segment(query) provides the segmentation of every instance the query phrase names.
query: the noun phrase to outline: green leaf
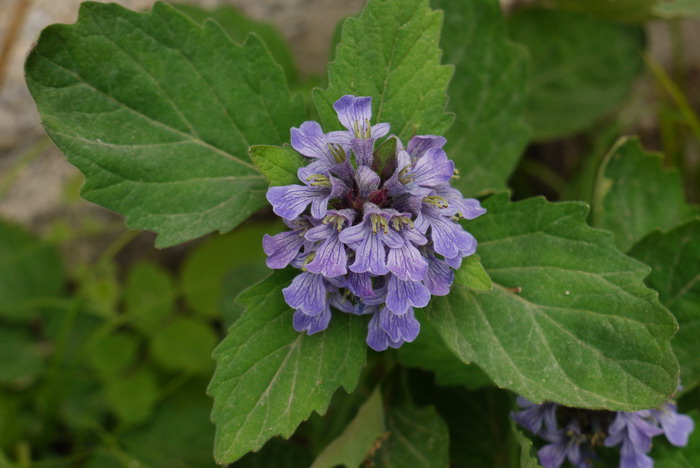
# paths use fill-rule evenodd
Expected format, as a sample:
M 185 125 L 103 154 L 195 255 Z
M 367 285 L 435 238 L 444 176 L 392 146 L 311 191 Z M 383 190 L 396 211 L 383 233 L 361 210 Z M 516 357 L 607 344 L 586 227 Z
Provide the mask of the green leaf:
M 123 296 L 125 309 L 124 314 L 129 317 L 134 327 L 146 334 L 151 334 L 160 328 L 167 318 L 175 312 L 176 288 L 174 281 L 170 273 L 158 265 L 146 262 L 140 262 L 135 264 L 128 270 Z
M 700 16 L 700 3 L 696 0 L 672 0 L 659 3 L 653 8 L 653 13 L 657 16 L 670 19 L 675 18 L 679 18 L 696 17 Z
M 266 178 L 271 186 L 281 186 L 285 185 L 298 184 L 299 180 L 297 174 L 297 170 L 301 167 L 306 165 L 307 161 L 290 146 L 286 145 L 281 147 L 277 146 L 272 146 L 258 145 L 250 148 L 250 155 L 253 162 L 257 168 Z
M 15 320 L 29 320 L 34 317 L 39 305 L 37 301 L 43 299 L 62 295 L 64 282 L 64 274 L 62 262 L 55 248 L 48 243 L 37 240 L 22 229 L 0 219 L 0 317 Z
M 87 310 L 97 316 L 104 318 L 112 317 L 116 316 L 119 302 L 122 294 L 122 286 L 117 277 L 117 265 L 112 261 L 106 261 L 93 264 L 83 264 L 78 266 L 76 275 L 78 283 L 78 295 L 81 300 L 85 302 Z
M 568 406 L 629 411 L 657 407 L 671 397 L 678 383 L 678 364 L 671 350 L 670 339 L 678 328 L 675 319 L 658 301 L 656 292 L 644 286 L 643 279 L 649 272 L 649 268 L 617 251 L 610 233 L 592 229 L 585 224 L 587 208 L 583 203 L 549 203 L 540 197 L 512 203 L 504 193 L 486 200 L 487 215 L 469 223 L 468 229 L 479 241 L 478 249 L 484 266 L 493 280 L 494 290 L 484 293 L 470 290 L 456 280 L 450 295 L 433 299 L 426 314 L 450 349 L 465 362 L 475 362 L 497 385 L 511 390 L 533 401 L 552 400 Z
M 409 345 L 400 347 L 397 354 L 402 365 L 421 369 L 435 373 L 435 381 L 438 385 L 447 386 L 462 385 L 471 390 L 477 389 L 491 384 L 490 380 L 475 364 L 466 364 L 454 355 L 447 347 L 431 322 L 419 319 L 422 327 L 417 338 Z
M 138 466 L 177 468 L 212 468 L 216 467 L 211 455 L 214 432 L 213 424 L 209 421 L 210 401 L 205 395 L 204 382 L 197 381 L 179 390 L 156 407 L 151 419 L 146 423 L 130 430 L 121 437 L 120 441 L 129 454 L 143 463 Z
M 652 267 L 652 272 L 646 280 L 647 285 L 658 292 L 660 301 L 675 315 L 679 325 L 679 330 L 671 343 L 681 366 L 681 379 L 684 390 L 689 390 L 700 383 L 700 319 L 700 220 L 696 219 L 665 233 L 654 232 L 633 247 L 629 254 Z
M 210 326 L 193 319 L 179 318 L 174 321 L 153 335 L 150 345 L 153 360 L 166 369 L 193 374 L 209 375 L 213 365 L 211 354 L 219 339 Z
M 374 444 L 385 433 L 384 412 L 381 393 L 378 387 L 359 409 L 355 417 L 348 425 L 343 432 L 324 449 L 313 462 L 310 468 L 331 468 L 341 465 L 351 468 L 357 468 L 368 455 Z
M 536 455 L 532 441 L 526 436 L 512 422 L 511 427 L 513 437 L 519 449 L 520 454 L 519 459 L 519 464 L 520 468 L 541 468 Z
M 0 326 L 0 363 L 0 385 L 21 389 L 30 385 L 40 374 L 44 366 L 44 356 L 39 345 L 25 329 L 12 327 Z
M 643 21 L 651 18 L 650 9 L 662 0 L 552 0 L 543 0 L 542 3 L 548 7 L 594 15 L 602 18 L 623 21 Z
M 165 3 L 157 2 L 150 13 L 134 13 L 115 4 L 83 3 L 76 25 L 53 25 L 44 30 L 26 64 L 27 81 L 48 133 L 71 162 L 87 176 L 82 192 L 83 197 L 125 215 L 129 227 L 155 230 L 159 235 L 155 244 L 164 248 L 215 231 L 228 232 L 264 204 L 265 181 L 247 157 L 248 146 L 261 143 L 280 144 L 288 140 L 289 127 L 299 124 L 305 116 L 303 98 L 291 98 L 282 72 L 258 37 L 251 35 L 243 46 L 235 45 L 213 21 L 198 25 Z
M 271 24 L 250 19 L 230 5 L 225 5 L 209 10 L 202 9 L 193 5 L 183 5 L 179 4 L 173 6 L 199 23 L 203 23 L 206 19 L 210 18 L 217 22 L 228 35 L 237 43 L 243 43 L 249 33 L 255 33 L 263 40 L 275 61 L 284 68 L 288 83 L 295 83 L 298 79 L 298 74 L 291 50 L 279 31 Z
M 650 456 L 654 459 L 654 468 L 694 468 L 700 465 L 700 430 L 698 430 L 700 422 L 700 414 L 696 408 L 687 415 L 692 417 L 695 423 L 695 429 L 690 435 L 687 446 L 683 447 L 675 447 L 664 441 L 655 442 Z
M 294 331 L 292 324 L 293 312 L 284 301 L 281 291 L 298 272 L 286 270 L 273 273 L 269 278 L 247 290 L 238 298 L 247 310 L 231 327 L 227 336 L 213 353 L 218 365 L 208 391 L 215 398 L 212 419 L 217 426 L 214 455 L 219 463 L 230 463 L 252 450 L 257 450 L 273 435 L 290 436 L 301 422 L 309 417 L 312 411 L 324 413 L 334 392 L 339 385 L 350 392 L 356 384 L 365 362 L 366 346 L 365 341 L 366 325 L 363 320 L 336 312 L 327 331 L 310 336 Z
M 107 380 L 113 380 L 119 377 L 121 372 L 123 371 L 134 362 L 139 344 L 138 338 L 132 333 L 124 331 L 119 331 L 108 335 L 99 340 L 88 351 L 87 356 L 87 360 L 91 367 L 102 377 Z
M 636 138 L 622 137 L 606 156 L 599 171 L 596 184 L 592 222 L 594 226 L 609 230 L 615 234 L 617 245 L 624 251 L 629 250 L 634 244 L 655 229 L 667 230 L 696 215 L 699 210 L 688 205 L 685 200 L 681 178 L 676 170 L 662 168 L 662 157 L 658 154 L 645 152 Z
M 452 124 L 453 116 L 445 112 L 447 101 L 446 89 L 453 71 L 452 67 L 440 65 L 441 52 L 438 46 L 443 14 L 429 9 L 428 0 L 370 0 L 360 15 L 345 20 L 340 42 L 336 48 L 334 61 L 329 65 L 329 85 L 327 90 L 314 90 L 313 97 L 325 131 L 339 129 L 340 125 L 332 106 L 335 101 L 344 95 L 373 96 L 373 122 L 388 122 L 391 126 L 391 132 L 404 140 L 416 134 L 443 134 Z
M 538 140 L 546 140 L 565 136 L 585 129 L 607 113 L 620 106 L 632 88 L 633 83 L 643 70 L 644 33 L 641 27 L 610 22 L 575 13 L 530 8 L 513 15 L 509 22 L 509 29 L 513 38 L 529 49 L 531 60 L 531 75 L 528 82 L 529 96 L 527 104 L 526 119 L 533 129 L 533 137 Z
M 145 369 L 142 369 L 132 374 L 124 377 L 111 383 L 106 389 L 106 398 L 112 410 L 121 421 L 126 424 L 135 424 L 144 421 L 150 417 L 158 396 L 158 387 L 154 376 Z
M 493 289 L 493 284 L 487 272 L 485 271 L 478 255 L 472 255 L 464 259 L 460 268 L 455 272 L 455 276 L 461 284 L 473 290 L 483 292 L 487 292 Z
M 449 110 L 456 114 L 455 123 L 446 135 L 448 140 L 446 150 L 455 163 L 461 175 L 453 184 L 467 195 L 495 189 L 503 189 L 527 143 L 529 132 L 522 119 L 526 96 L 525 85 L 527 78 L 527 57 L 525 51 L 508 40 L 504 20 L 497 0 L 432 0 L 432 6 L 445 10 L 445 20 L 440 45 L 445 54 L 443 62 L 455 64 L 457 70 L 448 90 L 449 98 Z
M 206 317 L 221 317 L 224 299 L 235 296 L 239 292 L 265 277 L 270 272 L 265 265 L 265 255 L 262 248 L 262 239 L 265 233 L 274 234 L 280 231 L 284 226 L 281 222 L 269 222 L 258 224 L 248 224 L 240 227 L 230 234 L 210 238 L 196 247 L 185 260 L 180 277 L 180 283 L 187 305 L 194 311 Z M 228 277 L 235 269 L 238 274 L 233 278 Z M 224 280 L 227 287 L 224 292 Z
M 395 468 L 446 468 L 449 463 L 449 435 L 446 423 L 437 412 L 433 406 L 418 407 L 409 402 L 405 402 L 392 408 L 387 417 L 387 424 L 388 436 L 382 444 L 378 454 L 379 466 L 383 466 Z

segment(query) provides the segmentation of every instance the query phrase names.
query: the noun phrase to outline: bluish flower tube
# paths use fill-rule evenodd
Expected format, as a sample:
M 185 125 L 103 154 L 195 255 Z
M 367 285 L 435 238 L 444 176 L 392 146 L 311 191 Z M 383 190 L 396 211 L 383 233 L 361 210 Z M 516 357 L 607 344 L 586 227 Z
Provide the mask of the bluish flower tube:
M 413 308 L 426 307 L 432 295 L 448 295 L 454 276 L 454 268 L 458 268 L 463 258 L 476 252 L 476 240 L 459 223 L 460 218 L 473 219 L 485 213 L 478 200 L 465 198 L 449 182 L 456 174 L 455 166 L 443 149 L 445 137 L 429 135 L 414 136 L 405 147 L 397 137 L 395 153 L 374 162 L 375 142 L 389 134 L 389 123 L 372 124 L 371 98 L 345 95 L 334 104 L 339 121 L 346 130 L 324 133 L 320 123 L 309 121 L 291 129 L 291 146 L 308 159 L 308 165 L 298 170 L 299 184 L 269 188 L 267 198 L 276 213 L 292 230 L 263 238 L 268 267 L 276 269 L 293 266 L 301 272 L 283 292 L 286 302 L 294 309 L 293 326 L 298 331 L 312 334 L 324 330 L 332 319 L 332 308 L 339 312 L 371 316 L 368 327 L 367 344 L 378 352 L 413 341 L 421 330 Z

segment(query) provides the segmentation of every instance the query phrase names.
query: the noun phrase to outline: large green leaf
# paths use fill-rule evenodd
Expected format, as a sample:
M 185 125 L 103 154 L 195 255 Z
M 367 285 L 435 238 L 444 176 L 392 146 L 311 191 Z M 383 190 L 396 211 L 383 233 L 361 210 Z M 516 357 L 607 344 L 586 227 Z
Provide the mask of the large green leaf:
M 26 63 L 27 82 L 49 134 L 72 163 L 86 175 L 83 197 L 125 215 L 128 226 L 158 231 L 157 246 L 170 246 L 216 230 L 229 231 L 265 203 L 266 182 L 247 157 L 250 144 L 280 144 L 288 140 L 290 126 L 299 124 L 304 118 L 303 98 L 291 99 L 283 72 L 257 36 L 250 36 L 243 46 L 235 45 L 216 23 L 206 22 L 200 26 L 161 1 L 147 14 L 134 13 L 115 4 L 84 3 L 75 25 L 54 25 L 45 29 Z
M 525 146 L 529 133 L 522 119 L 526 96 L 527 64 L 525 51 L 508 40 L 498 0 L 432 0 L 432 5 L 445 11 L 445 20 L 440 44 L 445 54 L 443 61 L 456 65 L 455 75 L 449 85 L 449 109 L 456 114 L 455 123 L 446 136 L 448 140 L 446 149 L 462 175 L 454 184 L 466 194 L 473 194 L 491 189 L 503 189 Z
M 700 382 L 700 318 L 700 220 L 696 219 L 665 233 L 654 232 L 635 245 L 629 254 L 652 267 L 652 272 L 645 282 L 657 291 L 661 302 L 675 314 L 679 324 L 679 331 L 672 341 L 673 348 L 681 366 L 681 378 L 684 389 L 689 390 Z
M 0 317 L 8 318 L 16 320 L 28 320 L 32 318 L 40 307 L 40 300 L 57 296 L 62 293 L 64 278 L 64 273 L 61 260 L 55 248 L 47 243 L 37 240 L 20 228 L 0 220 Z
M 641 27 L 610 22 L 575 13 L 530 8 L 515 14 L 509 21 L 509 29 L 513 38 L 529 49 L 531 60 L 531 72 L 526 117 L 533 130 L 533 137 L 539 140 L 561 137 L 585 129 L 602 116 L 620 105 L 629 92 L 635 79 L 643 69 L 642 54 L 644 47 L 644 35 Z
M 468 224 L 468 228 L 480 242 L 478 250 L 484 266 L 494 282 L 493 292 L 479 292 L 467 289 L 457 276 L 450 295 L 433 299 L 426 313 L 449 348 L 465 362 L 474 361 L 498 385 L 520 394 L 533 401 L 553 400 L 568 406 L 628 410 L 657 407 L 673 394 L 678 383 L 678 364 L 671 350 L 670 339 L 678 328 L 675 319 L 658 301 L 656 292 L 644 286 L 643 279 L 650 271 L 647 267 L 616 250 L 610 233 L 592 229 L 585 224 L 587 208 L 583 203 L 549 203 L 539 197 L 512 204 L 505 193 L 488 199 L 484 204 L 490 213 Z
M 214 455 L 219 463 L 229 463 L 239 458 L 249 451 L 258 449 L 273 435 L 290 436 L 301 422 L 309 417 L 313 410 L 322 414 L 327 408 L 333 394 L 339 386 L 350 392 L 356 384 L 365 362 L 366 346 L 364 339 L 367 327 L 363 320 L 335 312 L 329 328 L 325 331 L 311 336 L 294 331 L 292 324 L 293 310 L 285 303 L 281 291 L 299 271 L 293 270 L 277 271 L 265 280 L 241 294 L 239 300 L 247 309 L 230 329 L 228 335 L 213 353 L 218 365 L 208 390 L 214 399 L 212 418 L 217 426 Z
M 698 211 L 686 203 L 681 178 L 676 170 L 663 168 L 661 155 L 645 152 L 637 139 L 624 137 L 620 139 L 606 156 L 599 171 L 595 190 L 592 222 L 594 226 L 609 230 L 615 234 L 617 245 L 624 251 L 629 250 L 634 244 L 655 229 L 667 230 L 694 216 Z
M 428 0 L 370 0 L 359 17 L 345 19 L 341 39 L 336 49 L 334 61 L 329 65 L 329 85 L 327 90 L 315 90 L 313 97 L 326 131 L 338 129 L 340 125 L 331 104 L 346 94 L 373 97 L 373 122 L 390 122 L 392 132 L 404 140 L 415 134 L 443 134 L 453 122 L 453 116 L 444 112 L 447 101 L 446 89 L 453 71 L 452 67 L 440 65 L 441 52 L 438 46 L 443 14 L 429 9 Z
M 201 23 L 210 18 L 217 22 L 232 39 L 239 43 L 244 42 L 248 34 L 255 33 L 264 41 L 275 61 L 283 67 L 288 81 L 292 83 L 297 81 L 298 75 L 291 50 L 279 31 L 271 24 L 250 19 L 232 6 L 225 5 L 209 10 L 202 9 L 193 5 L 173 5 L 196 21 Z
M 377 455 L 378 466 L 397 468 L 446 468 L 449 464 L 449 435 L 447 426 L 445 422 L 433 406 L 418 407 L 407 401 L 396 404 L 387 414 L 387 435 Z
M 357 468 L 365 459 L 375 443 L 385 432 L 384 411 L 381 392 L 378 387 L 359 409 L 355 417 L 348 425 L 343 432 L 324 449 L 313 462 L 310 468 L 331 468 L 341 465 L 351 468 Z

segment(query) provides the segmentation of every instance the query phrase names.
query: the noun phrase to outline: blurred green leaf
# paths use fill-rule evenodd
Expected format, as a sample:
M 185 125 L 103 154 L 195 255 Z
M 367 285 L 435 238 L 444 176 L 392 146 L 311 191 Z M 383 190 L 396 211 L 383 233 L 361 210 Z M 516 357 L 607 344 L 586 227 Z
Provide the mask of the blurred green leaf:
M 314 461 L 310 468 L 331 468 L 341 465 L 351 468 L 357 468 L 368 455 L 374 444 L 383 434 L 385 430 L 384 413 L 381 391 L 377 388 L 372 393 L 368 399 L 359 409 L 356 415 L 341 434 L 327 446 L 323 450 Z
M 373 123 L 390 122 L 392 132 L 404 140 L 416 134 L 443 134 L 450 126 L 455 118 L 445 111 L 447 100 L 446 89 L 454 68 L 440 64 L 441 51 L 438 47 L 443 14 L 429 9 L 428 0 L 370 0 L 359 16 L 347 18 L 343 23 L 341 39 L 336 48 L 333 62 L 328 67 L 329 84 L 326 90 L 314 89 L 313 98 L 325 131 L 340 129 L 340 123 L 332 106 L 336 100 L 347 94 L 372 97 Z
M 549 7 L 559 9 L 577 12 L 598 16 L 602 18 L 626 22 L 641 21 L 651 19 L 650 9 L 662 1 L 660 0 L 542 0 L 543 4 Z
M 27 329 L 0 325 L 0 369 L 0 384 L 12 388 L 24 388 L 30 385 L 40 374 L 44 367 L 44 357 L 46 352 L 41 349 L 40 345 Z
M 134 362 L 139 344 L 138 337 L 132 333 L 124 331 L 120 331 L 106 335 L 90 347 L 87 353 L 87 360 L 91 367 L 105 380 L 113 380 L 120 377 L 120 373 Z
M 410 345 L 402 346 L 398 351 L 399 360 L 403 366 L 417 368 L 435 373 L 435 383 L 443 386 L 462 385 L 471 390 L 475 390 L 492 384 L 490 379 L 474 364 L 466 364 L 462 361 L 447 347 L 431 322 L 420 318 L 421 328 L 419 335 Z
M 157 265 L 146 262 L 138 262 L 129 268 L 125 284 L 123 297 L 124 303 L 124 312 L 130 319 L 131 324 L 143 333 L 150 334 L 159 329 L 164 323 L 166 318 L 175 312 L 175 302 L 177 294 L 174 280 L 168 271 Z
M 278 30 L 271 24 L 249 18 L 229 4 L 209 10 L 203 9 L 193 5 L 175 4 L 173 6 L 199 23 L 203 23 L 206 19 L 210 18 L 218 23 L 233 40 L 242 44 L 250 33 L 255 33 L 263 40 L 276 62 L 283 67 L 289 84 L 295 84 L 298 80 L 298 74 L 291 49 Z
M 641 55 L 644 49 L 644 34 L 642 28 L 632 25 L 618 24 L 575 13 L 552 11 L 536 8 L 527 8 L 513 15 L 508 24 L 513 39 L 523 44 L 529 49 L 531 60 L 531 75 L 528 81 L 529 97 L 527 102 L 526 119 L 533 129 L 533 138 L 540 140 L 558 138 L 586 129 L 598 119 L 620 105 L 631 90 L 633 82 L 644 70 Z
M 97 316 L 104 318 L 113 317 L 117 314 L 118 305 L 121 298 L 122 290 L 122 286 L 117 276 L 117 266 L 112 261 L 106 261 L 93 264 L 84 264 L 80 265 L 76 274 L 76 278 L 78 282 L 78 296 L 85 301 L 86 310 Z
M 150 342 L 151 351 L 154 361 L 166 369 L 174 371 L 182 371 L 186 373 L 209 375 L 214 364 L 211 354 L 218 341 L 218 337 L 211 327 L 199 321 L 187 318 L 178 318 L 154 334 Z
M 62 262 L 56 249 L 51 245 L 36 239 L 22 229 L 0 219 L 0 317 L 13 320 L 28 320 L 34 317 L 38 309 L 42 308 L 41 299 L 52 298 L 63 294 L 64 274 Z
M 668 0 L 656 4 L 653 9 L 654 14 L 660 17 L 670 19 L 675 18 L 700 17 L 700 2 L 697 0 Z
M 211 418 L 217 426 L 214 455 L 219 463 L 230 463 L 252 450 L 258 450 L 267 440 L 276 435 L 289 437 L 303 420 L 307 419 L 313 411 L 324 413 L 328 407 L 331 397 L 340 385 L 349 392 L 355 387 L 365 363 L 366 347 L 365 341 L 366 325 L 364 320 L 344 314 L 335 314 L 327 330 L 311 336 L 296 332 L 292 325 L 293 311 L 284 300 L 281 290 L 289 284 L 298 271 L 289 269 L 275 272 L 269 277 L 241 294 L 239 301 L 246 306 L 245 312 L 230 328 L 227 336 L 213 353 L 218 365 L 208 390 L 215 400 Z
M 296 441 L 293 439 L 287 440 L 277 437 L 267 442 L 263 448 L 257 452 L 250 452 L 239 461 L 231 465 L 234 468 L 307 468 L 313 463 L 313 458 L 303 441 Z
M 667 230 L 698 214 L 698 209 L 686 204 L 681 178 L 676 170 L 662 167 L 662 155 L 646 152 L 636 138 L 622 137 L 607 154 L 600 168 L 596 182 L 592 218 L 593 226 L 609 230 L 615 234 L 615 241 L 621 250 L 628 251 L 634 244 L 655 229 Z
M 148 419 L 151 415 L 158 396 L 158 385 L 154 375 L 147 370 L 143 368 L 135 372 L 112 382 L 106 388 L 106 399 L 112 410 L 123 423 L 129 425 L 139 423 Z
M 442 62 L 455 64 L 456 70 L 448 89 L 448 109 L 456 114 L 455 123 L 446 134 L 447 140 L 446 150 L 460 172 L 460 177 L 452 183 L 467 196 L 490 190 L 506 188 L 508 179 L 523 152 L 530 132 L 522 120 L 526 97 L 525 86 L 527 79 L 527 56 L 523 48 L 508 40 L 503 16 L 498 0 L 432 0 L 431 4 L 445 12 L 440 46 L 444 52 Z
M 658 231 L 650 234 L 632 248 L 630 255 L 650 266 L 653 270 L 646 280 L 647 285 L 658 292 L 660 301 L 675 315 L 679 325 L 679 330 L 671 343 L 681 366 L 681 382 L 686 392 L 700 383 L 700 309 L 700 219 L 696 219 L 663 233 Z
M 224 279 L 227 278 L 227 288 L 235 288 L 239 292 L 263 278 L 270 271 L 265 266 L 265 257 L 262 247 L 263 234 L 277 234 L 284 226 L 280 221 L 260 224 L 247 224 L 240 227 L 233 232 L 223 236 L 211 237 L 196 247 L 186 259 L 182 268 L 180 278 L 181 288 L 188 306 L 194 311 L 206 317 L 221 317 L 222 304 L 225 299 L 233 296 L 230 290 L 223 291 Z M 236 268 L 235 278 L 226 276 Z
M 405 401 L 391 407 L 387 415 L 387 429 L 386 438 L 381 444 L 377 456 L 378 465 L 395 468 L 446 468 L 449 464 L 449 435 L 448 428 L 445 422 L 433 406 L 418 407 L 411 403 Z

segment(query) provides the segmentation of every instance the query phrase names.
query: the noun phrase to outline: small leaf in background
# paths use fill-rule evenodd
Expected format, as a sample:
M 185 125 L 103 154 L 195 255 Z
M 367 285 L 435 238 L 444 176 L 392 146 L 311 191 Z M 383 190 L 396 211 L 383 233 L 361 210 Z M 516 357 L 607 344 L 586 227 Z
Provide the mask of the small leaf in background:
M 37 341 L 26 329 L 0 325 L 0 379 L 0 384 L 8 387 L 17 389 L 26 388 L 37 378 L 44 368 L 44 354 Z
M 679 325 L 679 330 L 671 343 L 681 366 L 681 381 L 684 391 L 690 390 L 700 382 L 700 302 L 700 220 L 696 219 L 664 233 L 655 232 L 646 237 L 632 248 L 630 255 L 647 264 L 653 269 L 646 281 L 647 285 L 658 292 L 660 301 L 675 315 Z
M 253 162 L 257 168 L 265 177 L 271 186 L 280 186 L 300 183 L 297 174 L 297 170 L 301 167 L 306 165 L 308 161 L 298 153 L 290 146 L 274 146 L 258 145 L 250 148 L 250 155 Z
M 103 318 L 115 317 L 118 312 L 118 305 L 122 292 L 122 286 L 117 276 L 117 265 L 113 262 L 98 262 L 94 264 L 84 264 L 80 265 L 76 273 L 76 279 L 78 283 L 78 288 L 77 295 L 85 304 L 86 311 L 96 316 Z
M 415 134 L 443 134 L 452 124 L 453 116 L 445 112 L 448 97 L 445 91 L 453 72 L 453 68 L 440 64 L 441 51 L 438 47 L 443 14 L 429 9 L 428 0 L 370 0 L 359 16 L 346 19 L 343 25 L 341 39 L 335 51 L 334 61 L 328 66 L 329 87 L 325 90 L 315 89 L 313 96 L 325 131 L 340 129 L 336 114 L 332 106 L 335 101 L 344 95 L 373 96 L 373 122 L 387 122 L 391 124 L 391 132 L 405 141 Z
M 178 318 L 154 334 L 150 342 L 150 347 L 153 359 L 164 368 L 174 371 L 180 371 L 193 374 L 209 375 L 214 363 L 211 357 L 211 353 L 218 342 L 218 337 L 211 327 L 196 320 L 185 318 Z
M 623 251 L 627 251 L 638 241 L 655 229 L 667 230 L 698 214 L 698 210 L 686 203 L 681 178 L 676 170 L 663 168 L 661 155 L 645 152 L 636 138 L 622 137 L 606 156 L 602 164 L 596 184 L 592 217 L 592 225 L 614 232 L 617 246 Z
M 676 18 L 700 17 L 700 3 L 696 0 L 671 0 L 658 3 L 654 6 L 652 11 L 658 17 L 671 19 Z
M 540 197 L 513 203 L 502 193 L 488 199 L 483 203 L 489 214 L 468 223 L 468 229 L 479 241 L 478 250 L 483 264 L 493 281 L 494 290 L 484 293 L 469 290 L 456 281 L 449 296 L 434 298 L 425 312 L 448 347 L 465 362 L 475 362 L 496 384 L 534 401 L 553 400 L 569 406 L 631 411 L 659 406 L 675 392 L 678 381 L 678 364 L 671 350 L 670 341 L 677 327 L 674 317 L 658 302 L 657 293 L 644 285 L 643 279 L 650 272 L 647 267 L 617 250 L 609 233 L 586 226 L 587 207 L 581 203 L 549 203 Z
M 124 314 L 129 317 L 131 324 L 140 331 L 148 335 L 160 329 L 166 318 L 175 312 L 175 304 L 177 293 L 173 278 L 169 272 L 156 264 L 145 262 L 139 262 L 134 264 L 129 268 L 126 279 L 123 296 L 124 304 Z
M 459 279 L 459 283 L 475 291 L 486 292 L 493 289 L 493 284 L 487 272 L 485 271 L 478 255 L 471 255 L 463 260 L 461 267 L 455 272 L 455 277 Z
M 148 419 L 151 415 L 158 396 L 158 385 L 154 375 L 145 369 L 141 369 L 133 373 L 111 383 L 106 389 L 106 398 L 109 405 L 112 410 L 123 423 L 129 425 L 139 423 Z
M 601 18 L 626 22 L 637 21 L 642 21 L 651 19 L 650 9 L 663 1 L 661 0 L 552 0 L 543 0 L 543 4 L 551 8 L 559 9 L 583 13 L 601 17 Z
M 62 295 L 65 278 L 61 259 L 56 249 L 48 243 L 36 239 L 22 229 L 0 219 L 0 317 L 12 320 L 29 320 L 35 316 L 37 311 L 40 307 L 32 305 L 34 301 Z
M 277 221 L 258 224 L 247 224 L 226 235 L 213 237 L 200 244 L 189 254 L 182 267 L 180 278 L 180 283 L 187 305 L 195 312 L 206 317 L 216 318 L 221 316 L 224 301 L 235 296 L 239 292 L 265 277 L 270 272 L 265 263 L 265 255 L 262 248 L 262 241 L 264 234 L 277 234 L 285 226 Z M 235 278 L 228 277 L 236 269 Z M 237 289 L 232 297 L 231 288 Z M 224 291 L 224 280 L 228 289 Z
M 82 197 L 125 215 L 129 227 L 157 231 L 156 246 L 167 247 L 215 231 L 228 232 L 266 203 L 264 195 L 267 183 L 247 157 L 250 144 L 280 144 L 289 140 L 289 128 L 305 119 L 304 98 L 291 98 L 283 72 L 257 36 L 250 36 L 243 46 L 235 45 L 216 23 L 197 24 L 165 3 L 157 2 L 150 13 L 135 13 L 115 4 L 83 3 L 76 25 L 53 25 L 44 30 L 26 63 L 26 79 L 49 135 L 63 152 L 86 176 Z
M 433 406 L 418 407 L 411 403 L 403 402 L 391 408 L 387 415 L 387 437 L 381 444 L 377 456 L 377 465 L 382 466 L 400 468 L 446 468 L 449 464 L 449 435 L 447 426 L 445 422 Z M 453 441 L 459 444 L 461 441 Z
M 312 411 L 324 413 L 335 390 L 341 386 L 348 392 L 354 388 L 365 363 L 366 349 L 365 339 L 366 321 L 335 312 L 328 330 L 311 336 L 294 331 L 292 324 L 293 310 L 285 303 L 281 290 L 289 284 L 297 271 L 284 270 L 275 272 L 268 278 L 244 292 L 238 299 L 247 309 L 230 329 L 227 336 L 213 353 L 218 364 L 208 390 L 215 400 L 211 418 L 217 426 L 214 455 L 219 463 L 230 463 L 252 450 L 257 450 L 270 438 L 276 435 L 289 437 L 300 423 L 309 417 Z
M 210 10 L 202 9 L 193 5 L 177 4 L 173 6 L 197 22 L 202 23 L 209 18 L 217 22 L 228 35 L 237 43 L 243 43 L 250 32 L 255 33 L 263 40 L 275 61 L 283 67 L 289 84 L 294 84 L 298 79 L 298 75 L 291 49 L 278 30 L 271 24 L 249 18 L 230 5 L 221 6 Z
M 690 435 L 688 445 L 684 447 L 675 447 L 671 445 L 665 440 L 654 443 L 652 452 L 650 454 L 654 461 L 654 468 L 695 468 L 700 466 L 700 414 L 696 408 L 687 414 L 692 417 L 695 423 L 695 429 Z
M 139 344 L 138 337 L 131 333 L 124 331 L 109 334 L 100 339 L 87 351 L 87 360 L 89 364 L 99 375 L 106 380 L 113 380 L 119 377 L 120 373 L 133 363 L 135 359 Z
M 455 64 L 456 69 L 448 90 L 449 98 L 448 109 L 456 114 L 455 123 L 446 134 L 447 140 L 446 150 L 460 172 L 460 178 L 452 183 L 467 196 L 490 190 L 506 188 L 508 179 L 515 168 L 528 140 L 529 132 L 523 121 L 523 113 L 526 98 L 525 85 L 527 78 L 527 55 L 523 49 L 508 40 L 504 20 L 498 0 L 434 0 L 430 3 L 436 8 L 444 10 L 445 16 L 440 46 L 444 52 L 443 63 Z
M 633 83 L 643 70 L 642 53 L 645 47 L 643 29 L 634 25 L 614 23 L 575 13 L 528 8 L 513 15 L 509 20 L 508 25 L 512 38 L 528 48 L 531 59 L 531 75 L 528 80 L 529 94 L 526 111 L 526 119 L 533 129 L 533 139 L 544 140 L 562 137 L 585 129 L 621 104 L 632 88 Z
M 156 407 L 152 418 L 147 422 L 126 432 L 119 440 L 130 456 L 147 466 L 155 468 L 212 468 L 217 467 L 212 458 L 212 442 L 214 435 L 214 427 L 209 418 L 211 403 L 204 393 L 205 382 L 195 381 L 182 388 Z
M 378 387 L 359 409 L 356 415 L 341 434 L 324 449 L 313 462 L 310 468 L 333 468 L 339 465 L 353 468 L 359 466 L 367 457 L 377 440 L 381 438 L 385 431 L 384 412 L 381 392 Z
M 475 364 L 466 364 L 462 361 L 451 351 L 447 347 L 433 325 L 420 317 L 421 329 L 417 338 L 408 346 L 402 346 L 398 351 L 399 360 L 403 366 L 417 368 L 435 373 L 435 383 L 443 386 L 462 385 L 471 390 L 475 390 L 491 384 L 490 379 Z

